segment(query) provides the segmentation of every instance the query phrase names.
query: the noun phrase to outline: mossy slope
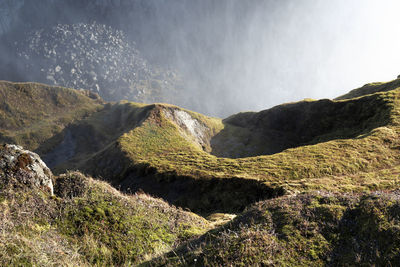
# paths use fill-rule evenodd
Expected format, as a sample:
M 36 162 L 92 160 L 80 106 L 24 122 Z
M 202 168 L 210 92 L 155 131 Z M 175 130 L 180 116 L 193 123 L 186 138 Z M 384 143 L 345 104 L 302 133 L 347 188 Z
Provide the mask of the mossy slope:
M 342 101 L 325 101 L 291 104 L 289 108 L 300 106 L 314 110 L 314 113 L 329 115 L 324 125 L 324 116 L 319 116 L 319 121 L 310 121 L 312 130 L 318 133 L 308 139 L 309 144 L 285 150 L 277 154 L 234 159 L 217 157 L 207 152 L 207 146 L 201 146 L 175 121 L 164 111 L 171 106 L 157 105 L 150 111 L 148 116 L 140 125 L 125 133 L 107 150 L 95 155 L 84 164 L 88 171 L 107 177 L 111 177 L 125 188 L 136 189 L 141 187 L 147 190 L 153 190 L 145 184 L 163 184 L 164 192 L 168 189 L 178 190 L 182 202 L 188 205 L 191 201 L 193 191 L 185 191 L 187 183 L 179 183 L 186 180 L 192 181 L 199 186 L 196 193 L 201 201 L 200 205 L 217 208 L 221 199 L 216 199 L 216 192 L 205 188 L 209 184 L 203 181 L 222 181 L 227 183 L 238 180 L 245 181 L 235 190 L 228 190 L 249 195 L 248 187 L 244 183 L 256 183 L 258 187 L 262 187 L 266 198 L 271 191 L 284 189 L 288 192 L 295 192 L 319 189 L 343 191 L 359 191 L 396 188 L 399 182 L 397 172 L 399 161 L 399 114 L 400 104 L 398 100 L 400 89 L 387 92 L 378 93 L 361 98 Z M 216 135 L 225 129 L 222 121 L 186 111 L 199 124 L 206 126 L 211 137 Z M 235 203 L 234 199 L 246 200 L 221 191 L 220 195 L 229 202 Z M 122 157 L 125 163 L 123 169 L 114 168 L 102 169 L 97 166 L 116 166 Z M 323 103 L 327 103 L 328 113 L 323 110 Z M 153 194 L 167 196 L 154 189 Z M 314 118 L 311 112 L 308 118 Z M 300 131 L 307 132 L 307 127 Z M 288 109 L 279 106 L 277 109 Z M 334 121 L 334 113 L 338 119 Z M 178 201 L 170 197 L 170 201 Z M 337 114 L 333 111 L 343 111 Z M 352 114 L 358 115 L 353 119 Z
M 9 184 L 0 191 L 0 210 L 2 215 L 0 219 L 0 266 L 25 266 L 29 265 L 46 266 L 87 266 L 91 265 L 106 266 L 134 265 L 149 259 L 173 248 L 184 241 L 200 235 L 210 228 L 206 220 L 192 213 L 186 212 L 171 206 L 160 200 L 152 198 L 145 194 L 123 195 L 109 185 L 86 177 L 79 173 L 75 172 L 59 176 L 55 181 L 55 191 L 56 197 L 51 197 L 48 193 L 19 185 L 19 181 L 15 180 L 13 185 Z
M 153 107 L 153 105 L 146 105 L 124 101 L 116 103 L 107 104 L 99 111 L 82 120 L 76 121 L 70 124 L 60 133 L 52 138 L 60 140 L 58 144 L 54 149 L 43 155 L 44 160 L 57 171 L 62 172 L 66 169 L 75 169 L 94 154 L 98 153 L 108 147 L 126 132 L 136 127 L 147 117 L 149 112 Z M 100 167 L 106 168 L 109 166 L 105 165 Z
M 343 95 L 336 98 L 336 100 L 341 100 L 354 98 L 371 94 L 378 92 L 384 92 L 392 90 L 397 88 L 400 87 L 400 78 L 395 79 L 395 80 L 387 82 L 377 82 L 365 84 L 365 85 L 359 88 L 351 90 L 349 93 Z
M 399 249 L 400 245 L 400 236 L 398 230 L 400 226 L 400 203 L 398 193 L 386 194 L 381 192 L 369 195 L 321 193 L 301 194 L 297 196 L 282 197 L 257 203 L 235 219 L 230 223 L 218 229 L 210 231 L 200 238 L 182 246 L 176 250 L 146 264 L 145 266 L 281 266 L 396 266 L 400 259 Z
M 273 108 L 256 113 L 252 112 L 240 113 L 223 120 L 224 129 L 211 139 L 213 155 L 226 157 L 244 157 L 273 154 L 280 152 L 286 149 L 338 139 L 350 139 L 369 132 L 375 128 L 386 125 L 390 122 L 391 104 L 378 94 L 348 101 L 334 101 L 326 99 L 317 101 L 304 101 L 280 105 Z
M 0 143 L 15 143 L 31 150 L 35 150 L 42 146 L 41 152 L 45 152 L 52 148 L 54 142 L 59 141 L 49 142 L 49 139 L 64 129 L 66 125 L 74 121 L 86 117 L 101 108 L 103 102 L 96 94 L 85 91 L 81 91 L 35 83 L 13 83 L 4 81 L 0 81 Z

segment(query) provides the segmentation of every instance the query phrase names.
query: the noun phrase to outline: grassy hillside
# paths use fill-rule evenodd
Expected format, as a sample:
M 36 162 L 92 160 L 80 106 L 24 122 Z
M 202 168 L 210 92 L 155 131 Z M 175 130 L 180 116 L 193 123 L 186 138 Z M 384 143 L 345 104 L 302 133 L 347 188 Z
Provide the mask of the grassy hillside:
M 55 196 L 51 196 L 47 193 L 34 188 L 28 188 L 16 180 L 7 184 L 1 183 L 2 187 L 0 194 L 0 266 L 85 266 L 92 265 L 103 266 L 116 266 L 136 264 L 170 250 L 184 241 L 204 233 L 210 226 L 206 220 L 192 213 L 186 212 L 171 206 L 161 200 L 153 198 L 145 194 L 124 195 L 106 183 L 94 180 L 74 171 L 55 178 Z
M 212 138 L 213 148 L 212 155 L 228 157 L 244 157 L 273 154 L 280 152 L 286 149 L 338 139 L 350 139 L 369 132 L 376 127 L 387 125 L 390 121 L 391 106 L 384 98 L 377 96 L 371 96 L 349 101 L 333 101 L 329 100 L 305 101 L 281 105 L 257 113 L 253 112 L 241 113 L 234 115 L 224 120 L 224 129 Z
M 282 105 L 256 113 L 240 113 L 224 120 L 209 117 L 174 106 L 165 104 L 148 105 L 125 102 L 103 104 L 97 99 L 91 99 L 80 92 L 62 88 L 50 88 L 43 85 L 4 83 L 3 90 L 7 96 L 8 103 L 17 103 L 16 99 L 33 95 L 23 101 L 34 104 L 21 107 L 17 104 L 13 105 L 9 114 L 3 104 L 2 114 L 23 120 L 13 126 L 7 124 L 8 119 L 4 119 L 2 125 L 3 140 L 9 141 L 35 148 L 50 166 L 60 174 L 68 169 L 78 169 L 108 181 L 117 187 L 130 192 L 141 189 L 148 193 L 161 197 L 173 203 L 202 213 L 217 212 L 237 212 L 256 201 L 288 193 L 314 190 L 355 191 L 387 190 L 397 188 L 399 181 L 398 174 L 399 158 L 399 99 L 400 89 L 376 93 L 348 100 L 334 100 L 304 101 Z M 391 81 L 387 86 L 394 87 Z M 45 134 L 34 135 L 38 132 Z M 43 116 L 45 120 L 39 120 Z
M 369 195 L 355 194 L 344 194 L 321 192 L 323 193 L 302 194 L 282 197 L 257 203 L 225 226 L 209 232 L 198 239 L 184 245 L 172 252 L 145 264 L 144 266 L 175 266 L 179 265 L 192 266 L 355 266 L 395 266 L 399 261 L 400 236 L 398 230 L 400 226 L 400 203 L 398 193 L 391 194 L 377 193 Z
M 235 126 L 234 117 L 224 122 L 174 107 L 163 105 L 155 105 L 140 125 L 125 133 L 106 149 L 95 155 L 82 165 L 90 172 L 105 177 L 111 177 L 126 189 L 142 188 L 147 192 L 159 195 L 176 203 L 186 203 L 190 208 L 207 207 L 224 210 L 234 209 L 235 203 L 248 203 L 255 200 L 280 194 L 282 188 L 287 192 L 296 192 L 319 189 L 341 191 L 364 191 L 396 188 L 398 184 L 399 142 L 399 108 L 398 97 L 400 89 L 343 101 L 330 101 L 302 102 L 278 107 L 268 111 L 247 115 L 267 122 L 277 112 L 283 117 L 291 118 L 284 112 L 296 110 L 301 107 L 305 110 L 302 115 L 308 123 L 282 123 L 277 126 L 286 127 L 292 127 L 300 133 L 309 133 L 299 142 L 293 142 L 295 147 L 286 149 L 276 154 L 234 159 L 216 157 L 208 152 L 213 150 L 212 138 L 227 129 L 232 130 L 228 124 L 245 129 L 246 126 Z M 177 118 L 170 117 L 171 109 L 185 112 L 190 117 L 184 126 Z M 191 189 L 200 197 L 200 202 L 191 204 Z M 249 142 L 268 144 L 268 139 L 258 139 Z M 199 132 L 191 132 L 188 128 L 197 123 Z M 228 186 L 230 181 L 238 181 L 236 189 Z M 180 191 L 179 198 L 165 190 Z M 121 159 L 125 162 L 123 169 L 116 167 Z M 211 136 L 209 148 L 207 141 L 201 141 L 206 136 Z M 151 184 L 163 184 L 164 191 Z M 258 192 L 250 198 L 248 192 Z M 248 137 L 253 138 L 261 135 L 257 133 Z M 254 186 L 258 191 L 248 191 Z
M 284 179 L 312 178 L 320 177 L 324 175 L 338 175 L 354 173 L 360 170 L 367 171 L 376 170 L 379 165 L 383 167 L 393 166 L 392 161 L 397 160 L 396 139 L 398 104 L 396 100 L 399 90 L 387 93 L 380 93 L 363 100 L 369 104 L 365 109 L 375 108 L 375 113 L 363 121 L 358 121 L 361 125 L 365 124 L 356 137 L 353 132 L 353 138 L 345 138 L 348 134 L 344 131 L 324 138 L 324 142 L 285 150 L 278 154 L 235 159 L 219 158 L 209 154 L 184 135 L 175 122 L 166 116 L 162 105 L 152 111 L 151 115 L 141 125 L 126 133 L 118 141 L 119 147 L 137 164 L 147 164 L 157 172 L 172 172 L 178 175 L 185 175 L 193 177 L 213 177 L 226 178 L 235 177 L 275 182 L 280 182 Z M 346 109 L 357 107 L 359 100 L 351 100 L 338 104 Z M 202 124 L 207 125 L 206 119 L 196 114 L 191 117 Z M 340 121 L 336 124 L 352 125 L 351 121 Z M 325 122 L 313 122 L 321 129 Z M 220 127 L 217 123 L 217 127 L 211 125 L 208 129 L 212 131 Z M 354 129 L 343 127 L 351 133 Z M 315 112 L 322 113 L 321 109 L 316 109 Z M 382 126 L 374 129 L 374 125 Z M 378 158 L 386 158 L 380 162 Z M 312 124 L 310 130 L 314 129 Z M 303 102 L 296 105 L 303 105 Z M 380 107 L 378 103 L 383 103 Z
M 53 140 L 49 143 L 49 139 L 64 129 L 66 125 L 72 122 L 86 117 L 102 107 L 102 101 L 96 94 L 85 91 L 81 91 L 57 87 L 34 83 L 13 83 L 4 81 L 0 81 L 0 143 L 15 143 L 21 145 L 30 150 L 35 150 L 41 145 L 43 153 L 52 148 L 53 143 L 60 140 Z
M 15 180 L 5 172 L 1 173 L 0 196 L 0 265 L 134 265 L 141 264 L 154 266 L 167 265 L 219 266 L 234 265 L 287 265 L 310 266 L 333 265 L 392 265 L 399 261 L 399 201 L 397 189 L 400 183 L 400 93 L 396 80 L 385 84 L 370 85 L 338 100 L 309 100 L 282 105 L 256 113 L 240 113 L 223 120 L 206 116 L 168 104 L 147 105 L 129 102 L 105 103 L 87 92 L 35 84 L 0 83 L 0 134 L 0 141 L 17 143 L 36 150 L 58 175 L 54 182 L 55 197 Z M 167 204 L 163 201 L 209 216 L 210 222 L 199 216 Z M 209 230 L 235 216 L 217 213 L 242 213 L 231 222 L 214 230 Z M 88 173 L 113 185 L 91 179 L 78 172 L 65 172 L 72 169 Z M 164 198 L 155 199 L 146 194 Z M 17 161 L 24 163 L 24 156 Z
M 367 95 L 368 94 L 372 94 L 378 92 L 384 92 L 392 90 L 397 88 L 400 87 L 400 78 L 396 78 L 398 79 L 388 82 L 377 82 L 365 84 L 365 85 L 359 88 L 355 89 L 344 95 L 337 97 L 336 100 L 341 100 L 354 98 Z
M 62 172 L 66 169 L 76 169 L 79 164 L 83 162 L 93 154 L 102 150 L 118 139 L 122 135 L 126 132 L 138 126 L 141 121 L 146 118 L 147 114 L 152 107 L 151 105 L 147 105 L 123 101 L 113 104 L 106 104 L 102 110 L 92 114 L 85 119 L 76 121 L 70 124 L 61 132 L 52 138 L 59 141 L 58 145 L 51 151 L 43 155 L 44 160 L 52 167 L 57 167 L 54 169 Z M 42 146 L 38 148 L 39 152 L 42 150 Z

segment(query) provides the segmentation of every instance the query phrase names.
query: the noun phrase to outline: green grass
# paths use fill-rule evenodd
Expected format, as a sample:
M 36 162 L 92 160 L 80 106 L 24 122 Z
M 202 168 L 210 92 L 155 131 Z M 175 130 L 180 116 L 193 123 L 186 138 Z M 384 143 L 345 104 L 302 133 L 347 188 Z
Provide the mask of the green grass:
M 372 94 L 378 92 L 384 92 L 392 90 L 397 88 L 400 87 L 400 80 L 399 78 L 389 82 L 375 82 L 366 84 L 363 86 L 359 88 L 352 90 L 348 93 L 343 95 L 336 98 L 338 100 L 349 99 L 367 95 Z
M 216 178 L 238 177 L 245 179 L 253 179 L 264 182 L 272 186 L 283 185 L 289 190 L 300 190 L 315 189 L 320 186 L 326 189 L 347 190 L 349 186 L 353 186 L 358 190 L 368 190 L 367 186 L 363 185 L 363 181 L 354 181 L 347 179 L 348 176 L 360 173 L 367 173 L 396 166 L 399 162 L 398 148 L 398 114 L 400 106 L 397 100 L 399 89 L 386 93 L 380 93 L 364 101 L 371 100 L 371 109 L 376 98 L 384 102 L 383 114 L 371 118 L 370 126 L 358 136 L 351 138 L 343 138 L 337 139 L 338 134 L 323 142 L 288 149 L 276 154 L 234 159 L 215 157 L 199 148 L 181 134 L 174 123 L 164 117 L 162 112 L 155 109 L 152 116 L 137 127 L 121 136 L 118 140 L 119 147 L 135 165 L 146 164 L 161 174 L 168 173 L 172 171 L 178 175 L 199 178 L 209 177 Z M 373 123 L 375 119 L 375 125 L 380 126 L 375 128 Z M 375 182 L 380 183 L 379 177 Z M 355 103 L 349 100 L 349 104 Z M 329 179 L 330 183 L 325 182 Z
M 97 111 L 102 108 L 102 100 L 95 95 L 86 91 L 80 91 L 59 87 L 50 86 L 34 83 L 14 83 L 2 81 L 0 83 L 0 143 L 16 143 L 23 146 L 28 149 L 35 150 L 42 146 L 40 152 L 45 152 L 55 146 L 54 142 L 47 141 L 63 130 L 65 126 L 74 121 L 79 120 Z M 52 140 L 56 142 L 61 140 Z
M 104 182 L 96 181 L 74 171 L 57 177 L 54 188 L 56 197 L 20 184 L 0 184 L 0 265 L 99 265 L 135 265 L 143 263 L 153 265 L 236 266 L 269 265 L 298 266 L 394 264 L 398 262 L 400 205 L 396 191 L 400 183 L 400 93 L 396 80 L 385 84 L 371 84 L 353 94 L 356 98 L 337 100 L 304 101 L 282 105 L 259 113 L 241 113 L 225 119 L 212 118 L 167 104 L 144 105 L 125 101 L 105 104 L 87 93 L 35 84 L 0 83 L 0 137 L 2 142 L 15 142 L 44 154 L 56 148 L 70 130 L 76 146 L 73 156 L 56 167 L 59 172 L 69 169 L 79 169 L 109 182 L 123 190 L 138 192 L 142 189 L 182 207 L 187 207 L 204 215 L 216 212 L 240 213 L 245 207 L 260 200 L 225 226 L 227 215 L 210 215 L 211 223 L 193 213 L 181 210 L 143 193 L 125 195 Z M 192 134 L 188 125 L 173 116 L 176 110 L 188 115 L 203 129 L 199 137 Z M 221 224 L 219 229 L 207 231 Z
M 301 194 L 297 196 L 282 197 L 257 203 L 231 222 L 218 229 L 210 231 L 198 239 L 184 245 L 172 252 L 145 264 L 152 266 L 174 266 L 182 264 L 188 266 L 328 266 L 376 265 L 381 266 L 394 265 L 399 259 L 400 236 L 398 232 L 400 225 L 400 203 L 396 194 L 369 195 L 351 194 L 323 193 Z
M 48 87 L 36 84 L 17 84 L 3 82 L 2 93 L 7 96 L 1 111 L 9 117 L 3 120 L 2 139 L 37 149 L 41 156 L 58 145 L 63 139 L 67 130 L 71 132 L 76 148 L 72 157 L 58 165 L 55 169 L 59 174 L 68 169 L 79 169 L 97 177 L 107 180 L 116 186 L 122 185 L 122 189 L 145 189 L 156 195 L 164 197 L 173 203 L 204 211 L 201 207 L 216 208 L 209 212 L 232 212 L 253 201 L 279 194 L 283 188 L 285 192 L 299 192 L 313 190 L 324 190 L 354 192 L 395 189 L 398 185 L 399 147 L 400 89 L 376 93 L 353 99 L 337 100 L 304 101 L 282 105 L 257 113 L 248 112 L 234 115 L 224 120 L 209 117 L 174 106 L 165 104 L 148 105 L 125 102 L 104 104 L 81 93 L 69 89 Z M 186 126 L 171 115 L 176 110 L 186 113 L 203 128 L 202 140 L 197 140 Z M 237 185 L 237 195 L 228 192 L 233 191 L 232 181 L 243 180 Z M 253 188 L 261 189 L 256 196 L 246 197 Z M 192 188 L 201 196 L 197 201 L 190 196 Z M 151 183 L 166 183 L 162 188 L 151 189 Z M 33 104 L 27 106 L 18 104 L 18 97 Z M 238 207 L 226 211 L 228 203 L 238 203 Z M 397 80 L 384 85 L 392 88 Z M 178 189 L 179 195 L 171 192 Z
M 79 266 L 86 265 L 109 266 L 134 265 L 170 250 L 183 242 L 205 233 L 210 227 L 206 220 L 194 214 L 173 207 L 160 200 L 144 194 L 129 195 L 123 195 L 108 184 L 90 179 L 77 172 L 62 175 L 56 178 L 55 192 L 58 196 L 52 197 L 42 192 L 33 189 L 9 187 L 1 192 L 2 200 L 0 204 L 1 215 L 0 224 L 2 231 L 0 235 L 0 265 L 36 265 L 45 266 L 60 265 Z
M 104 178 L 117 186 L 123 184 L 122 189 L 144 189 L 151 193 L 165 198 L 174 203 L 203 213 L 206 207 L 211 208 L 210 212 L 233 212 L 239 210 L 250 201 L 259 200 L 263 196 L 255 196 L 246 200 L 246 195 L 255 183 L 265 193 L 264 198 L 280 194 L 282 188 L 288 193 L 315 190 L 354 192 L 395 189 L 398 185 L 399 147 L 399 120 L 400 104 L 398 100 L 400 89 L 354 99 L 335 101 L 305 101 L 281 106 L 258 113 L 246 113 L 231 117 L 224 121 L 188 111 L 170 105 L 162 104 L 139 106 L 132 104 L 116 104 L 79 124 L 89 124 L 98 130 L 94 133 L 102 133 L 107 131 L 97 119 L 114 110 L 120 110 L 122 105 L 127 106 L 121 114 L 140 114 L 130 121 L 135 122 L 117 131 L 118 127 L 109 128 L 114 135 L 105 142 L 101 149 L 85 155 L 73 165 L 63 165 L 64 170 L 70 166 Z M 293 142 L 290 147 L 276 154 L 237 158 L 223 158 L 212 155 L 212 138 L 226 131 L 230 132 L 224 137 L 228 142 L 233 135 L 235 143 L 249 137 L 252 144 L 261 143 L 268 147 L 267 133 L 252 133 L 252 128 L 260 124 L 259 128 L 265 127 L 261 122 L 268 122 L 275 113 L 286 119 L 285 125 L 301 129 L 299 133 L 311 133 L 300 141 Z M 208 145 L 201 147 L 184 127 L 165 114 L 174 109 L 183 110 L 207 129 L 203 135 L 211 141 Z M 229 179 L 240 179 L 244 182 L 236 189 L 241 198 L 227 191 L 232 189 Z M 306 122 L 299 123 L 288 120 L 293 111 L 302 112 Z M 160 182 L 169 184 L 161 189 L 154 189 L 149 185 Z M 229 210 L 222 202 L 242 204 Z M 200 196 L 197 202 L 191 197 L 193 188 Z M 179 196 L 169 194 L 171 190 L 180 190 Z M 208 182 L 215 179 L 220 180 L 212 185 Z M 227 141 L 227 150 L 232 149 Z M 223 152 L 223 145 L 218 148 Z

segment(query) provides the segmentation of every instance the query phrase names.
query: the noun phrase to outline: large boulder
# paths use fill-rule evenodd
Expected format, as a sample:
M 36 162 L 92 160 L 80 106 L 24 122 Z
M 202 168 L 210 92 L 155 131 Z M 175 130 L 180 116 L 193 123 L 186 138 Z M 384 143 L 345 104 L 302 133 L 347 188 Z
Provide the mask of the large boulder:
M 25 185 L 31 187 L 35 187 L 48 192 L 53 196 L 53 190 L 52 173 L 50 170 L 37 154 L 27 150 L 25 150 L 20 146 L 8 144 L 0 146 L 0 181 L 1 183 L 0 188 L 6 185 L 12 184 L 16 186 L 21 185 Z

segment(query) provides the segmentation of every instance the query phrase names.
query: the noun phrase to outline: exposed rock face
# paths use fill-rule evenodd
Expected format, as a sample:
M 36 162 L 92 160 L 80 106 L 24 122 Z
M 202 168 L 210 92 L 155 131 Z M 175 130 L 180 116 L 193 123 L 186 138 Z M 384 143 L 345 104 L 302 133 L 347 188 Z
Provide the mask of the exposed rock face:
M 164 109 L 163 111 L 166 117 L 170 119 L 181 129 L 181 133 L 185 133 L 189 136 L 202 148 L 207 151 L 210 145 L 209 143 L 210 135 L 210 129 L 199 121 L 191 116 L 190 114 L 183 110 L 179 109 Z
M 6 144 L 0 147 L 0 178 L 3 184 L 15 183 L 27 185 L 32 187 L 36 187 L 49 192 L 53 195 L 53 190 L 52 173 L 50 170 L 37 154 L 27 150 L 24 150 L 21 146 Z

